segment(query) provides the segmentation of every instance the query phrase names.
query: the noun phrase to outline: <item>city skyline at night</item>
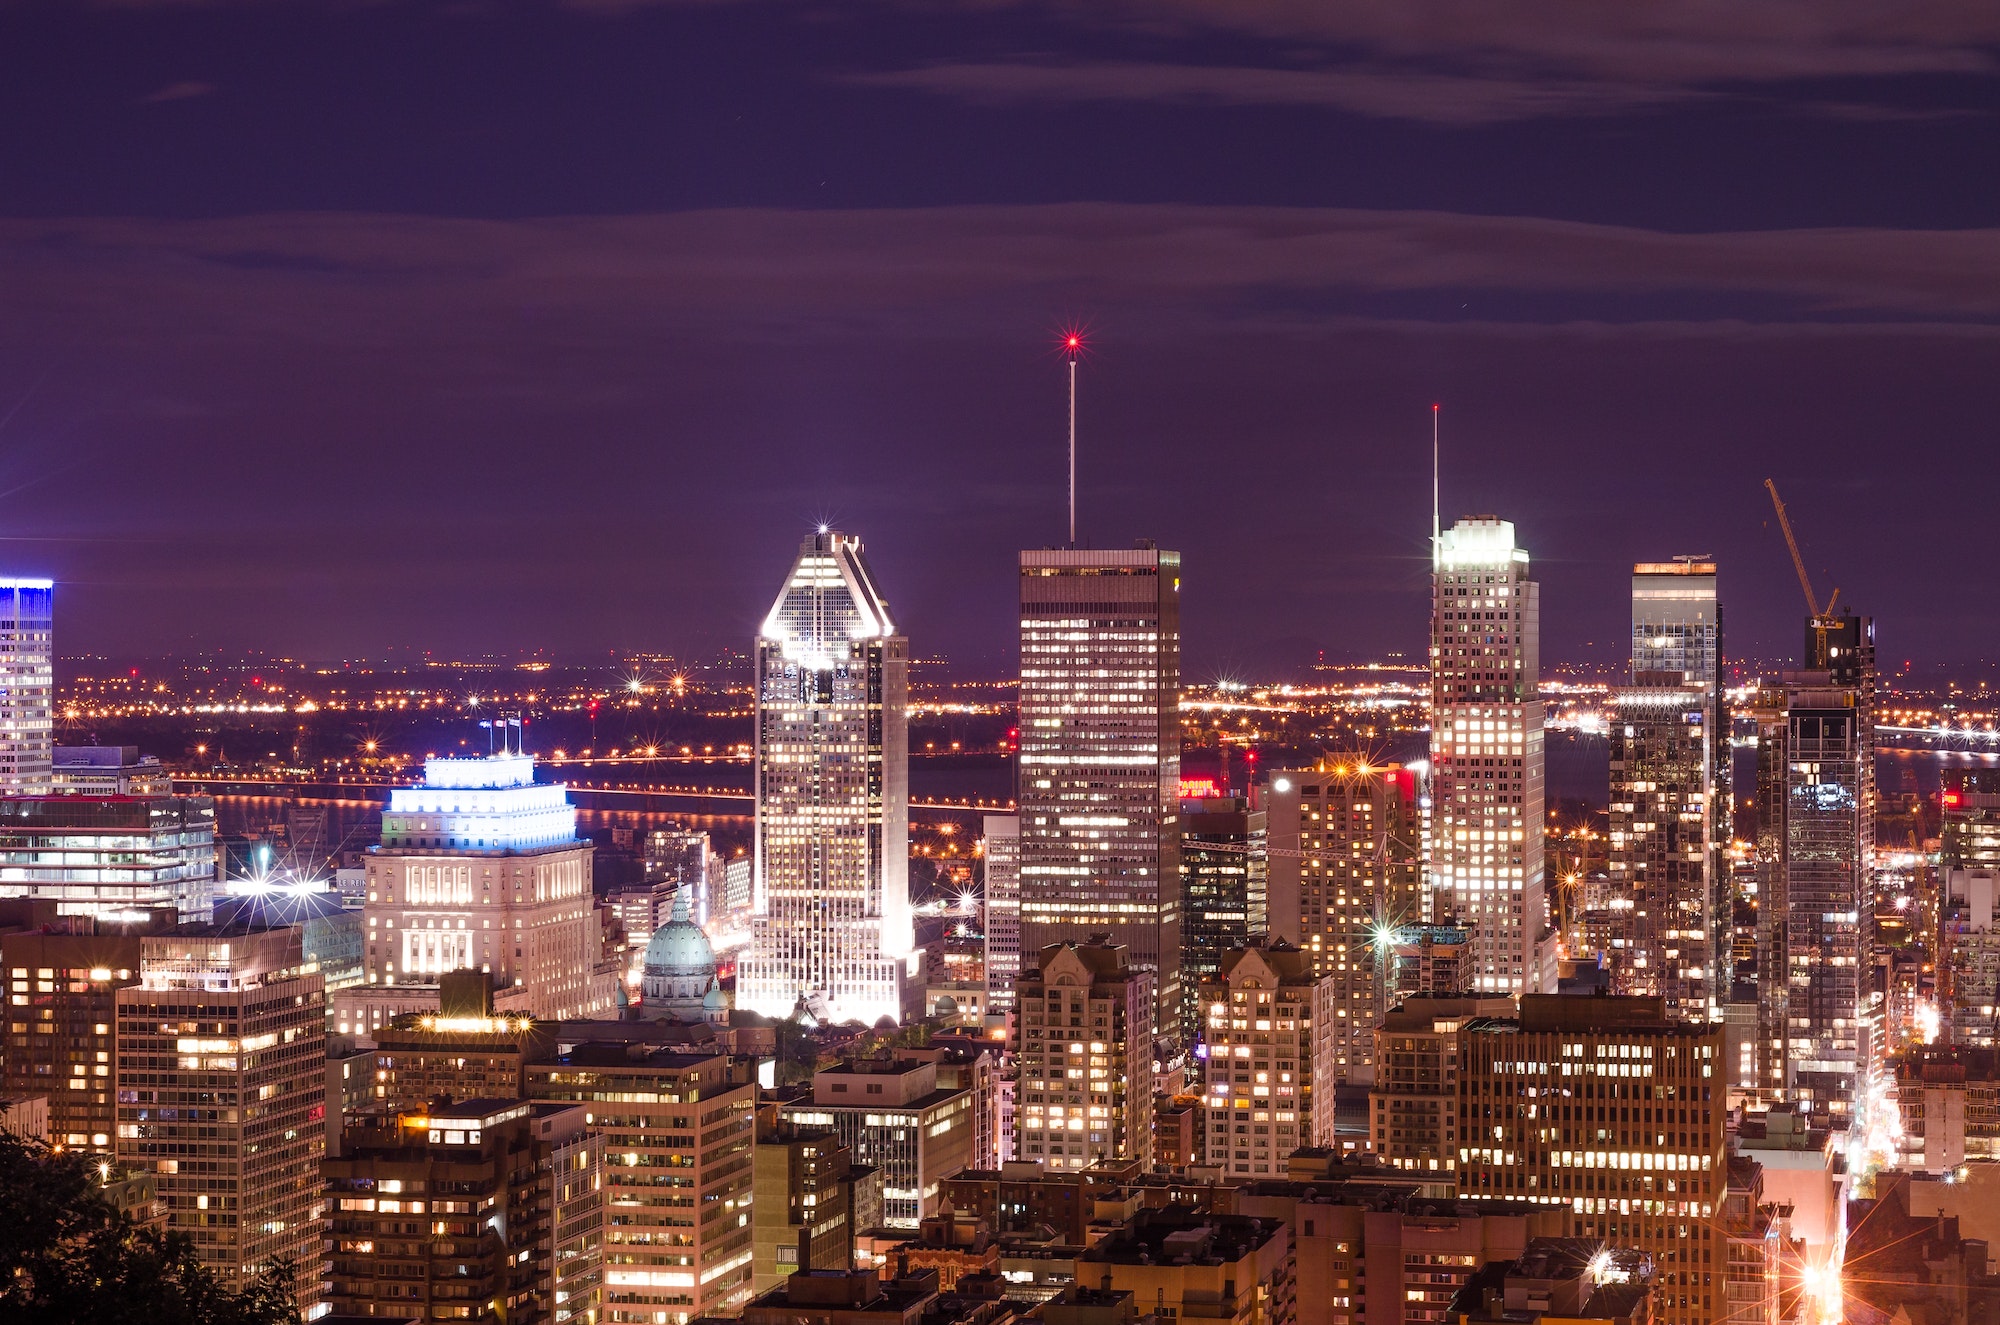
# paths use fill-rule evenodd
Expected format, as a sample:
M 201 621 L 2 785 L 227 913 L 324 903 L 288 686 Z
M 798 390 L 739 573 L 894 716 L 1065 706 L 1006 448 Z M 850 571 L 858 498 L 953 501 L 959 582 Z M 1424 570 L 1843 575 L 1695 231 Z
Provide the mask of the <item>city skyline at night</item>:
M 121 1325 L 2000 1325 L 2000 586 L 1988 535 L 2000 467 L 2000 8 L 1971 1 L 1585 4 L 1575 0 L 857 0 L 0 0 L 0 1081 L 0 1322 Z

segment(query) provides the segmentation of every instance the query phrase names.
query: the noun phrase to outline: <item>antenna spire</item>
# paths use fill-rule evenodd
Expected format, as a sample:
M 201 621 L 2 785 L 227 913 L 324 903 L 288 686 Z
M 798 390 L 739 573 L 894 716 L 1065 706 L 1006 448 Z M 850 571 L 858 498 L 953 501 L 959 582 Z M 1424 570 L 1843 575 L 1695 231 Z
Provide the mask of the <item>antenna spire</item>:
M 1076 466 L 1077 462 L 1076 411 L 1077 364 L 1085 348 L 1084 333 L 1081 326 L 1073 324 L 1061 334 L 1061 352 L 1069 364 L 1069 546 L 1075 548 L 1077 541 L 1076 498 Z
M 1439 418 L 1441 406 L 1438 402 L 1433 404 L 1433 517 L 1431 538 L 1434 571 L 1437 567 L 1441 540 L 1439 463 Z
M 1073 352 L 1069 361 L 1069 543 L 1073 549 L 1076 544 L 1076 380 L 1077 360 Z

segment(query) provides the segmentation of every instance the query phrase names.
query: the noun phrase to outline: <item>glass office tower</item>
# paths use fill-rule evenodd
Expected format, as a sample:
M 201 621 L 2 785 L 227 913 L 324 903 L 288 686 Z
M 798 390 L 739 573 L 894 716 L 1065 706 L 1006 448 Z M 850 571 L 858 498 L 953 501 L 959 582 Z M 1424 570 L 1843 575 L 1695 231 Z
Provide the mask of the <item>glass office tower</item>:
M 914 946 L 908 893 L 907 640 L 896 631 L 859 539 L 824 529 L 806 539 L 755 643 L 756 810 L 751 943 L 739 971 L 737 1006 L 779 1018 L 790 1014 L 802 999 L 819 1020 L 901 1018 L 901 965 Z
M 1180 555 L 1143 543 L 1130 551 L 1047 549 L 1020 554 L 1021 663 L 1020 718 L 1020 950 L 1026 960 L 1051 944 L 1085 941 L 1102 932 L 1128 949 L 1132 965 L 1156 973 L 1155 1024 L 1163 1038 L 1175 1038 L 1181 1023 L 1178 794 L 1180 737 L 1178 706 Z

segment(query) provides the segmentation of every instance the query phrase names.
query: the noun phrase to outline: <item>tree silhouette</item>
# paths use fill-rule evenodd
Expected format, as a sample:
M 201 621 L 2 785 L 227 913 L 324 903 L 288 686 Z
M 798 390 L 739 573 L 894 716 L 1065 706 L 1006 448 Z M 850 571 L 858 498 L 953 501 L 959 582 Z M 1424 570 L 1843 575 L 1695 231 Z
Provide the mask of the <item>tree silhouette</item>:
M 88 1161 L 81 1155 L 53 1152 L 44 1145 L 0 1131 L 0 1318 L 50 1325 L 298 1325 L 292 1267 L 283 1264 L 242 1288 L 231 1288 L 201 1262 L 186 1235 L 141 1225 L 103 1199 Z

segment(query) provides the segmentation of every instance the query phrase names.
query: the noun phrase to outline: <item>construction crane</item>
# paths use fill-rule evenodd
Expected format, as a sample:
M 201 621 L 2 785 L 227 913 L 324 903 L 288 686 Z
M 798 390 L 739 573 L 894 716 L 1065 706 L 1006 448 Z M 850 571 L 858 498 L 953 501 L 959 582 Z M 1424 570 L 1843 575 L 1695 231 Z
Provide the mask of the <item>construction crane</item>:
M 1834 588 L 1824 607 L 1820 607 L 1787 515 L 1773 480 L 1767 478 L 1765 485 L 1769 492 L 1807 603 L 1810 623 L 1815 633 L 1815 656 L 1811 661 L 1811 670 L 1826 670 L 1830 665 L 1827 640 L 1829 632 L 1838 626 L 1839 620 L 1833 613 L 1841 590 Z

